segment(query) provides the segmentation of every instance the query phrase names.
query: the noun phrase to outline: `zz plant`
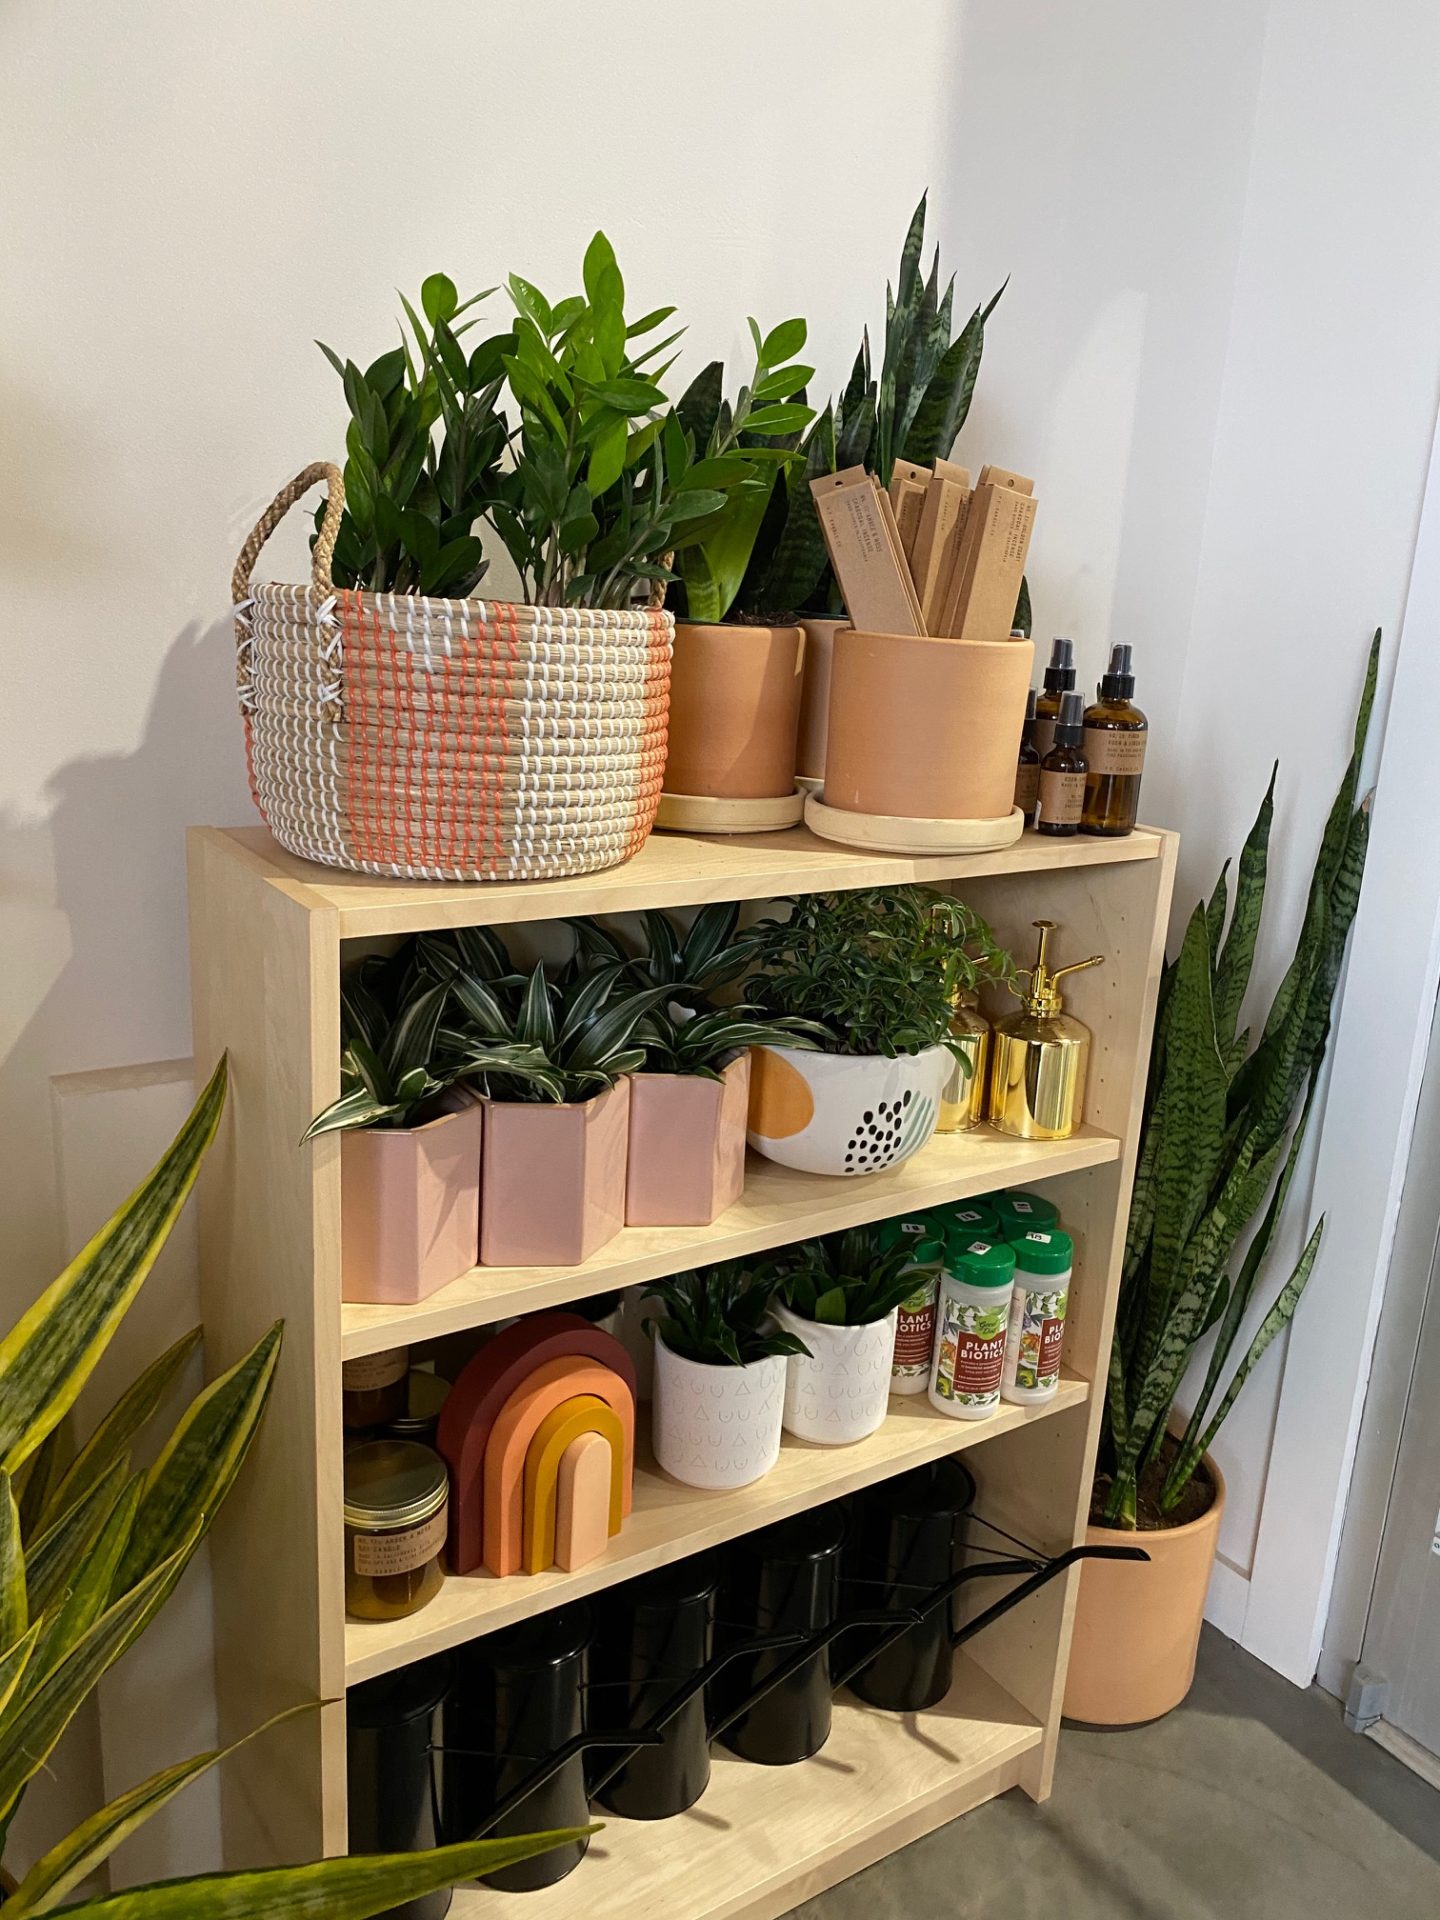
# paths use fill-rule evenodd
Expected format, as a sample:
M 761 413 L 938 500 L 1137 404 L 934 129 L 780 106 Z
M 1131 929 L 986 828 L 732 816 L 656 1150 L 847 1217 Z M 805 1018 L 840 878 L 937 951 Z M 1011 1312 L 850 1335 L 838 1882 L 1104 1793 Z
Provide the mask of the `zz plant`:
M 681 1357 L 704 1365 L 744 1366 L 765 1358 L 810 1353 L 801 1339 L 779 1329 L 768 1317 L 773 1284 L 765 1277 L 747 1272 L 739 1262 L 726 1262 L 652 1283 L 647 1296 L 659 1302 L 664 1313 L 644 1321 L 646 1331 Z
M 826 1325 L 863 1325 L 886 1319 L 916 1288 L 908 1246 L 886 1246 L 877 1227 L 866 1226 L 823 1236 L 786 1249 L 762 1269 L 782 1303 L 799 1316 Z
M 1351 755 L 1323 832 L 1294 957 L 1267 1010 L 1258 1041 L 1240 1022 L 1264 907 L 1275 776 L 1240 854 L 1227 926 L 1228 861 L 1207 903 L 1197 906 L 1163 979 L 1107 1388 L 1097 1511 L 1111 1527 L 1164 1524 L 1180 1510 L 1203 1457 L 1263 1353 L 1296 1311 L 1322 1243 L 1322 1215 L 1237 1365 L 1230 1365 L 1281 1219 L 1307 1129 L 1330 1030 L 1332 1001 L 1360 891 L 1369 833 L 1368 806 L 1356 796 L 1375 689 L 1380 637 L 1372 642 Z M 1192 1410 L 1175 1433 L 1175 1401 L 1206 1334 L 1215 1336 Z M 1258 1214 L 1259 1222 L 1232 1279 L 1230 1262 Z

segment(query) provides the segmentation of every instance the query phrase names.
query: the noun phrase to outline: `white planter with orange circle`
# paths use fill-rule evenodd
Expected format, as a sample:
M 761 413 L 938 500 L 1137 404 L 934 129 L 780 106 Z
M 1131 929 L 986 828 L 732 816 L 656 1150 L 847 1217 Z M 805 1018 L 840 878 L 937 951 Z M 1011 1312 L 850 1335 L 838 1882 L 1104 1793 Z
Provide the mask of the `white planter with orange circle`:
M 938 1120 L 940 1099 L 953 1059 L 944 1045 L 897 1056 L 830 1054 L 794 1048 L 765 1046 L 752 1049 L 748 1144 L 767 1158 L 803 1171 L 843 1177 L 875 1172 L 908 1158 L 931 1138 Z

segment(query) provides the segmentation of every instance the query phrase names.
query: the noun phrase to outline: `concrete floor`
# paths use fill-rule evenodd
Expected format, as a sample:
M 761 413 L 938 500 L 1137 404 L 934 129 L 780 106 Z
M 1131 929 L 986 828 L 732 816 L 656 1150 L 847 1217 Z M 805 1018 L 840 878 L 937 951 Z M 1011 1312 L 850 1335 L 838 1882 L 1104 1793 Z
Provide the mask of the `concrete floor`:
M 1207 1628 L 1194 1688 L 1185 1705 L 1159 1723 L 1122 1733 L 1067 1729 L 1062 1736 L 1054 1795 L 1038 1808 L 1016 1791 L 988 1804 L 793 1911 L 796 1920 L 1148 1920 L 1360 1920 L 1435 1920 L 1440 1913 L 1440 1794 L 1374 1743 L 1344 1730 L 1338 1706 L 1319 1691 L 1301 1692 Z

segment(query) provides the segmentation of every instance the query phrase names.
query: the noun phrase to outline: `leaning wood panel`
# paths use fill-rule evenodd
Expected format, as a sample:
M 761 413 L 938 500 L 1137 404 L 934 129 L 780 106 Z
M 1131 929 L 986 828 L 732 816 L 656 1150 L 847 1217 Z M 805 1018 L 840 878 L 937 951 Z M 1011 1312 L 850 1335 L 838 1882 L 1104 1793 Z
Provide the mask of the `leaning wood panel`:
M 338 944 L 333 913 L 271 884 L 265 872 L 221 835 L 200 831 L 190 841 L 191 958 L 196 1062 L 204 1072 L 223 1049 L 230 1059 L 229 1109 L 199 1186 L 201 1287 L 209 1373 L 225 1368 L 278 1317 L 287 1323 L 275 1387 L 257 1442 L 212 1534 L 218 1702 L 221 1740 L 232 1740 L 277 1710 L 308 1700 L 336 1699 L 343 1689 L 343 1582 L 340 1534 L 338 1148 L 332 1141 L 316 1152 L 298 1143 L 311 1114 L 338 1089 Z M 269 1735 L 226 1763 L 223 1774 L 227 1866 L 294 1860 L 344 1848 L 344 1711 L 335 1705 Z

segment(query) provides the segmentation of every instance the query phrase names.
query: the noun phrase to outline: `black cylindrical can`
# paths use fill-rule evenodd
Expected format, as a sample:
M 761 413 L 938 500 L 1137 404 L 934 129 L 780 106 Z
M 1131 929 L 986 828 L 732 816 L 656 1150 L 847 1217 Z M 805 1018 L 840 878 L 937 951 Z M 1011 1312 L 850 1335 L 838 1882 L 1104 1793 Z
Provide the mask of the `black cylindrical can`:
M 836 1622 L 840 1607 L 842 1554 L 846 1533 L 845 1514 L 838 1502 L 809 1511 L 736 1542 L 728 1554 L 722 1590 L 722 1608 L 728 1632 L 755 1633 L 822 1631 Z M 830 1652 L 825 1646 L 740 1714 L 720 1735 L 727 1747 L 747 1760 L 766 1765 L 791 1765 L 818 1752 L 830 1734 L 832 1694 Z M 773 1649 L 737 1659 L 718 1677 L 712 1720 L 718 1723 L 771 1674 L 793 1661 L 793 1650 Z
M 472 1643 L 458 1655 L 456 1679 L 445 1712 L 445 1832 L 449 1843 L 465 1840 L 484 1826 L 495 1807 L 547 1758 L 582 1732 L 592 1618 L 588 1605 L 578 1601 Z M 583 1756 L 575 1755 L 486 1833 L 497 1838 L 589 1824 Z M 485 1884 L 507 1892 L 531 1891 L 556 1883 L 576 1867 L 589 1843 L 581 1840 L 486 1876 Z
M 351 1854 L 394 1853 L 432 1848 L 439 1843 L 438 1822 L 441 1759 L 437 1752 L 442 1704 L 453 1678 L 453 1661 L 448 1654 L 407 1667 L 352 1689 L 346 1701 L 349 1844 Z M 387 1909 L 378 1920 L 442 1920 L 451 1907 L 451 1889 L 442 1889 Z
M 946 1583 L 962 1566 L 969 1516 L 976 1492 L 973 1477 L 959 1461 L 949 1457 L 919 1468 L 854 1496 L 846 1563 L 848 1607 L 924 1607 L 924 1595 Z M 951 1604 L 937 1605 L 856 1673 L 849 1685 L 868 1704 L 898 1712 L 918 1711 L 934 1706 L 948 1694 L 952 1681 Z
M 637 1729 L 655 1716 L 690 1677 L 698 1675 L 712 1655 L 719 1568 L 714 1556 L 700 1555 L 632 1581 L 608 1594 L 600 1608 L 591 1679 L 598 1684 L 597 1711 L 622 1728 Z M 682 1812 L 700 1798 L 710 1778 L 709 1741 L 704 1692 L 696 1692 L 665 1727 L 662 1746 L 636 1749 L 596 1796 L 601 1805 L 622 1817 L 639 1820 L 663 1819 Z M 599 1762 L 608 1771 L 614 1760 L 613 1752 L 601 1752 Z

